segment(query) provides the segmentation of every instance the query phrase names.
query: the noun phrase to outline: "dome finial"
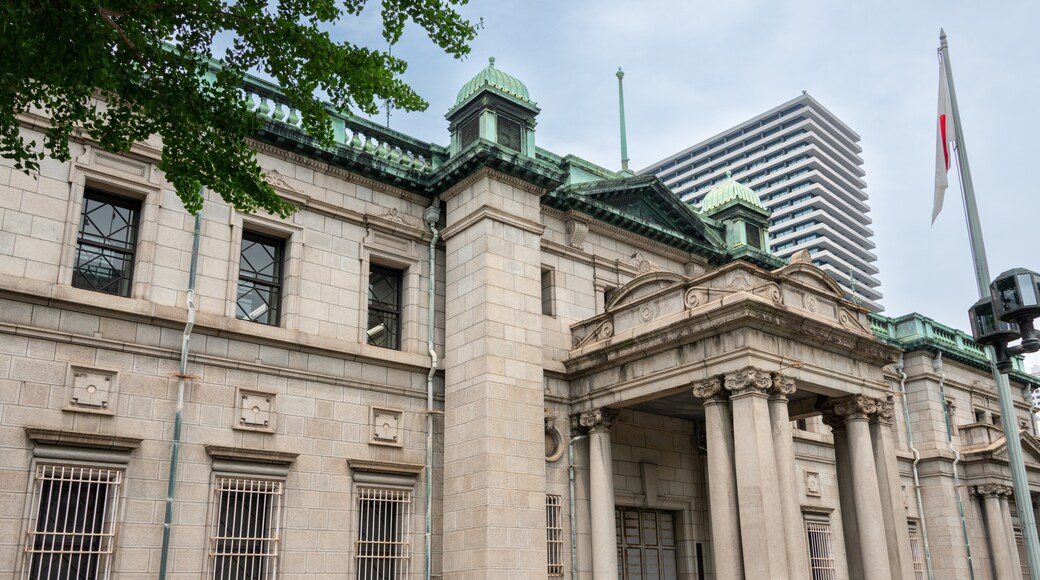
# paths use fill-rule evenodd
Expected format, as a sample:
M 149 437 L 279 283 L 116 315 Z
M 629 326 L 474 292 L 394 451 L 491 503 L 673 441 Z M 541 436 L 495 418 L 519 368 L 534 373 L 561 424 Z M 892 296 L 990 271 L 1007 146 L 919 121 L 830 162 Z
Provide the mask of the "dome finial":
M 726 172 L 726 177 L 728 178 L 732 178 L 732 171 L 728 170 Z
M 489 56 L 489 65 L 490 67 L 494 67 L 495 63 L 495 57 L 491 56 L 490 58 Z

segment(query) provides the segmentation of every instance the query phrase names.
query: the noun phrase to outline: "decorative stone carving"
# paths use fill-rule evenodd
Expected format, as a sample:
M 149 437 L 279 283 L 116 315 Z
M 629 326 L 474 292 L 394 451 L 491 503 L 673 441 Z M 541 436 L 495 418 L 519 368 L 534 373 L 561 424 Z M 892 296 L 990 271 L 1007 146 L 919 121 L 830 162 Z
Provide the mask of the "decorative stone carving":
M 584 336 L 573 336 L 572 340 L 574 348 L 578 348 L 590 342 L 609 339 L 613 334 L 614 329 L 612 320 L 607 320 L 600 323 L 600 325 Z
M 402 411 L 391 409 L 377 408 L 373 407 L 371 410 L 371 437 L 369 443 L 379 445 L 401 446 L 403 444 L 401 431 Z
M 721 402 L 725 401 L 726 393 L 722 387 L 722 381 L 717 377 L 713 377 L 701 382 L 695 383 L 692 388 L 692 392 L 695 397 L 705 400 L 706 403 L 717 402 Z
M 819 473 L 815 472 L 806 471 L 805 476 L 806 496 L 819 497 L 822 495 L 822 491 Z
M 894 409 L 894 403 L 883 400 L 877 400 L 877 412 L 875 416 L 877 420 L 881 423 L 888 425 L 892 423 L 895 414 Z
M 584 250 L 583 243 L 589 230 L 588 223 L 573 218 L 566 221 L 566 232 L 568 245 L 578 250 Z
M 774 372 L 771 376 L 772 383 L 771 390 L 771 394 L 775 397 L 786 397 L 792 394 L 796 391 L 796 385 L 794 379 L 779 372 Z
M 111 413 L 114 399 L 117 373 L 113 372 L 74 366 L 70 368 L 72 373 L 69 395 L 68 406 L 69 410 L 84 410 L 89 411 Z
M 245 390 L 240 390 L 238 400 L 239 404 L 238 413 L 238 423 L 236 427 L 248 428 L 262 430 L 270 430 L 273 426 L 274 404 L 274 396 L 270 394 Z
M 866 334 L 872 334 L 858 319 L 857 317 L 846 309 L 842 308 L 839 312 L 838 319 L 839 323 L 844 327 Z
M 647 260 L 641 252 L 637 252 L 630 257 L 621 261 L 624 263 L 637 269 L 637 275 L 641 275 L 659 271 L 660 269 L 659 265 L 654 262 Z
M 555 417 L 548 416 L 544 418 L 545 426 L 545 451 L 546 461 L 551 462 L 558 460 L 563 454 L 565 446 L 563 443 L 563 439 L 562 435 L 555 425 L 556 420 Z
M 729 288 L 735 291 L 749 291 L 753 289 L 750 283 L 745 277 L 739 276 L 732 280 L 729 285 Z
M 974 486 L 971 491 L 978 497 L 995 496 L 1013 496 L 1013 488 L 1010 486 L 994 483 L 988 483 L 982 485 Z
M 834 412 L 838 415 L 844 417 L 846 421 L 851 420 L 868 419 L 878 411 L 878 400 L 873 398 L 862 395 L 855 395 L 839 399 L 834 402 Z
M 685 306 L 688 310 L 696 307 L 703 303 L 704 299 L 702 296 L 702 291 L 696 288 L 690 288 L 685 292 L 684 299 Z
M 844 417 L 836 414 L 832 411 L 824 411 L 821 416 L 822 421 L 829 427 L 831 428 L 832 432 L 841 431 L 845 431 L 845 421 Z
M 579 417 L 579 424 L 583 427 L 592 431 L 609 429 L 617 423 L 617 411 L 606 407 L 595 409 L 581 413 Z
M 767 297 L 773 302 L 777 304 L 783 304 L 783 294 L 779 285 L 775 283 L 769 283 L 754 289 L 754 294 Z
M 273 169 L 267 172 L 266 171 L 264 178 L 266 183 L 267 183 L 274 188 L 280 188 L 286 190 L 295 192 L 296 190 L 288 185 L 284 180 L 280 173 L 276 170 Z
M 771 388 L 773 381 L 771 376 L 767 373 L 751 367 L 747 367 L 738 372 L 726 375 L 724 383 L 725 389 L 730 392 L 732 396 L 737 396 L 743 394 L 756 392 L 764 394 Z
M 684 266 L 684 271 L 686 276 L 692 278 L 697 277 L 704 274 L 705 270 L 704 266 L 696 262 L 687 262 Z
M 814 313 L 817 312 L 818 307 L 817 304 L 817 300 L 814 296 L 810 295 L 803 295 L 803 306 L 809 311 Z
M 806 263 L 811 263 L 811 253 L 807 250 L 803 249 L 796 252 L 789 258 L 789 264 Z
M 644 322 L 648 322 L 652 320 L 656 317 L 657 313 L 657 309 L 656 304 L 652 303 L 645 303 L 640 308 L 640 317 Z
M 406 222 L 403 216 L 401 216 L 397 208 L 390 208 L 385 215 L 381 216 L 388 221 L 399 224 L 405 224 Z

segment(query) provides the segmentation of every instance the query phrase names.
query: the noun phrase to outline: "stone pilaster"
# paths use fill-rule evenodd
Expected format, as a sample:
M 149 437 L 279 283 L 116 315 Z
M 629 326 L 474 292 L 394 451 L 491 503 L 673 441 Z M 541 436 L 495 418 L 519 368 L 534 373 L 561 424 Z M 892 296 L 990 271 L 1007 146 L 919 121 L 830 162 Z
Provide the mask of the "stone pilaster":
M 600 408 L 582 413 L 579 417 L 579 424 L 589 431 L 590 506 L 593 561 L 593 574 L 595 579 L 617 580 L 617 550 L 610 428 L 617 422 L 617 412 L 608 408 Z
M 1012 568 L 1011 547 L 1008 541 L 1009 532 L 1005 528 L 1005 524 L 1001 504 L 1001 498 L 1007 491 L 1007 486 L 996 484 L 986 484 L 972 487 L 973 494 L 982 500 L 985 517 L 985 526 L 995 578 L 1013 578 L 1020 573 Z
M 779 579 L 789 577 L 783 513 L 780 494 L 776 485 L 778 474 L 768 403 L 769 393 L 774 381 L 768 373 L 750 367 L 725 376 L 724 387 L 730 394 L 734 431 L 734 456 L 741 459 L 735 463 L 738 505 L 745 577 Z
M 545 523 L 544 387 L 542 374 L 540 241 L 542 230 L 538 191 L 527 184 L 484 169 L 442 196 L 446 204 L 446 225 L 443 231 L 446 251 L 445 298 L 445 381 L 443 567 L 444 580 L 544 576 L 546 572 Z
M 741 542 L 739 524 L 736 479 L 734 468 L 733 426 L 726 392 L 722 387 L 722 381 L 718 378 L 712 378 L 694 385 L 692 390 L 694 396 L 703 400 L 707 443 L 707 471 L 712 547 L 716 578 L 743 578 Z
M 1013 500 L 1013 488 L 1010 486 L 1006 486 L 1000 495 L 1000 502 L 1003 520 L 1004 520 L 1004 528 L 1007 534 L 1009 549 L 1011 557 L 1011 565 L 1013 571 L 1021 571 L 1022 565 L 1014 532 L 1014 528 L 1010 510 L 1009 502 Z
M 799 500 L 799 492 L 796 484 L 795 463 L 791 424 L 788 411 L 788 396 L 795 392 L 796 388 L 794 379 L 778 372 L 771 374 L 772 384 L 769 394 L 769 410 L 772 429 L 772 438 L 778 473 L 778 487 L 784 521 L 785 538 L 789 574 L 792 579 L 809 578 L 809 569 L 807 555 L 806 535 Z
M 856 505 L 852 492 L 853 480 L 847 433 L 844 417 L 838 415 L 831 409 L 823 412 L 822 417 L 823 422 L 831 428 L 834 441 L 836 472 L 843 537 L 845 544 L 847 564 L 850 578 L 857 579 L 864 577 L 860 547 Z
M 870 431 L 879 486 L 882 513 L 884 518 L 892 578 L 913 578 L 914 574 L 906 512 L 904 506 L 892 427 L 894 412 L 894 404 L 880 399 L 877 403 L 877 411 L 870 425 Z
M 892 573 L 890 568 L 885 526 L 881 510 L 880 490 L 868 422 L 877 411 L 878 403 L 876 399 L 860 395 L 854 395 L 834 401 L 834 410 L 837 415 L 844 417 L 848 439 L 849 457 L 852 473 L 852 495 L 857 507 L 856 515 L 864 580 L 892 580 Z

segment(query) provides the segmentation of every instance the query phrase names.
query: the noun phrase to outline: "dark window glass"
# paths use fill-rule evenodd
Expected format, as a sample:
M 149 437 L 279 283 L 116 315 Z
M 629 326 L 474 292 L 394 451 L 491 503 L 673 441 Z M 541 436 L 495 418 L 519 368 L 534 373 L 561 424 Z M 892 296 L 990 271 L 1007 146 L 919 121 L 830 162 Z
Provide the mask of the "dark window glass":
M 470 144 L 477 140 L 479 136 L 479 117 L 473 117 L 462 124 L 459 131 L 460 149 L 463 149 Z
M 369 284 L 368 324 L 367 331 L 369 344 L 387 348 L 400 349 L 401 286 L 402 276 L 400 271 L 373 265 L 370 267 Z
M 761 240 L 759 228 L 751 224 L 745 223 L 745 228 L 747 239 L 747 244 L 752 247 L 759 248 L 761 247 Z
M 521 137 L 522 139 L 522 128 L 520 123 L 504 117 L 500 116 L 497 119 L 497 142 L 504 147 L 518 151 L 522 151 Z
M 139 203 L 108 195 L 92 190 L 86 190 L 84 197 L 72 286 L 120 296 L 130 296 L 131 284 L 138 225 Z
M 243 232 L 239 279 L 236 306 L 236 318 L 274 326 L 279 325 L 284 241 L 250 232 Z

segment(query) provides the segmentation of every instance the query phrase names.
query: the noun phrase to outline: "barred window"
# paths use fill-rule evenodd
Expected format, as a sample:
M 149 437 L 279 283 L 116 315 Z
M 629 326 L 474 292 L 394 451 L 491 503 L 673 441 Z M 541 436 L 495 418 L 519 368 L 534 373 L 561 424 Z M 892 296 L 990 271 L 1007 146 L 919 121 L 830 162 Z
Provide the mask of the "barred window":
M 361 487 L 357 489 L 357 504 L 358 522 L 356 548 L 357 580 L 389 580 L 407 577 L 411 553 L 411 525 L 413 496 L 411 490 L 402 490 Z
M 84 195 L 72 283 L 74 287 L 121 296 L 130 296 L 138 225 L 139 203 L 88 189 Z
M 240 270 L 236 306 L 236 318 L 274 326 L 279 324 L 282 278 L 284 241 L 279 239 L 248 232 L 243 232 L 241 249 Z
M 394 349 L 400 349 L 401 292 L 402 278 L 401 271 L 372 264 L 370 268 L 369 280 L 368 327 L 368 343 L 377 346 Z
M 811 576 L 813 580 L 833 580 L 837 577 L 832 547 L 832 533 L 829 521 L 807 521 L 806 526 Z
M 925 576 L 925 568 L 924 555 L 919 532 L 917 522 L 909 522 L 908 526 L 913 569 L 914 573 L 914 580 L 924 580 Z
M 546 495 L 547 534 L 547 551 L 548 577 L 562 577 L 564 573 L 564 565 L 563 552 L 564 548 L 563 537 L 562 510 L 562 498 L 558 495 Z
M 123 472 L 115 469 L 48 465 L 38 465 L 35 473 L 31 514 L 25 548 L 26 564 L 23 573 L 24 579 L 66 579 L 91 580 L 110 577 L 120 490 Z
M 523 133 L 521 124 L 519 122 L 500 116 L 497 117 L 497 140 L 498 144 L 513 150 L 518 151 L 522 151 L 522 137 Z
M 283 482 L 267 480 L 217 477 L 214 489 L 213 519 L 210 542 L 210 560 L 213 580 L 270 580 L 276 577 L 277 561 L 279 553 Z

